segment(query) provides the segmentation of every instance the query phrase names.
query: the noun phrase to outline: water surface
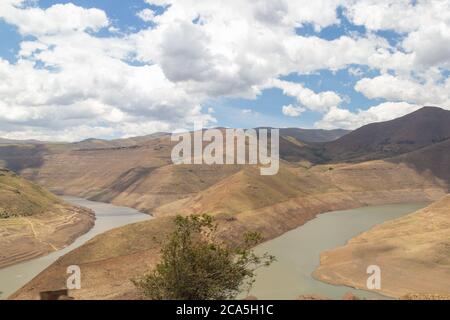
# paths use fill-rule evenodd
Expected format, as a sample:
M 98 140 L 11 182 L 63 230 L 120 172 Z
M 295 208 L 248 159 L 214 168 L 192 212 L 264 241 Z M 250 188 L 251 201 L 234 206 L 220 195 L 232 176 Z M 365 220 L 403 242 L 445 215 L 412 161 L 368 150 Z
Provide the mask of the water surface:
M 322 214 L 302 226 L 257 247 L 256 252 L 261 253 L 267 252 L 276 256 L 277 260 L 268 268 L 258 270 L 255 284 L 250 294 L 260 299 L 296 299 L 299 295 L 310 294 L 319 294 L 335 299 L 340 299 L 346 292 L 351 292 L 362 298 L 373 299 L 387 299 L 385 297 L 373 292 L 353 289 L 345 286 L 333 286 L 314 279 L 311 274 L 319 265 L 320 253 L 343 245 L 350 239 L 380 223 L 403 216 L 425 207 L 428 203 L 410 203 L 406 204 L 398 204 L 366 207 L 350 210 L 338 211 Z
M 356 209 L 330 212 L 318 216 L 304 225 L 257 247 L 255 251 L 259 253 L 268 252 L 278 259 L 270 267 L 258 270 L 255 284 L 250 294 L 262 299 L 293 299 L 303 294 L 318 294 L 337 299 L 342 297 L 346 292 L 352 292 L 360 297 L 371 299 L 378 299 L 387 298 L 373 292 L 358 290 L 344 286 L 334 286 L 315 280 L 311 275 L 319 263 L 319 257 L 321 252 L 344 245 L 348 240 L 382 222 L 400 217 L 425 207 L 428 203 L 410 203 L 365 207 Z M 152 218 L 147 215 L 130 208 L 114 206 L 110 204 L 95 202 L 73 197 L 63 197 L 68 202 L 95 210 L 96 216 L 95 226 L 87 233 L 79 237 L 74 243 L 63 249 L 42 257 L 4 268 L 0 270 L 0 299 L 5 298 L 20 288 L 63 255 L 80 246 L 93 237 L 114 228 Z
M 131 208 L 115 206 L 111 204 L 96 202 L 74 197 L 61 197 L 66 201 L 75 205 L 81 206 L 94 210 L 96 218 L 95 225 L 85 234 L 76 239 L 71 245 L 42 257 L 27 261 L 4 268 L 0 269 L 0 299 L 5 299 L 10 295 L 19 289 L 63 255 L 79 247 L 95 236 L 114 228 L 141 221 L 152 218 L 151 217 L 136 210 Z

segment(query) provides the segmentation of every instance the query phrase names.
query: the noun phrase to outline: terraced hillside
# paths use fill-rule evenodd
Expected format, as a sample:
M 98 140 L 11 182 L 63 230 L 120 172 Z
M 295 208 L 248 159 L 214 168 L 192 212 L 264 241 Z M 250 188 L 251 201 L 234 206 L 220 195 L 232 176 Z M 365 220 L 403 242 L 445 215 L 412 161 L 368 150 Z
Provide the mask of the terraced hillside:
M 92 227 L 94 220 L 92 213 L 85 209 L 71 206 L 58 199 L 55 195 L 5 169 L 0 169 L 0 239 L 0 268 L 22 261 L 41 256 L 65 246 Z

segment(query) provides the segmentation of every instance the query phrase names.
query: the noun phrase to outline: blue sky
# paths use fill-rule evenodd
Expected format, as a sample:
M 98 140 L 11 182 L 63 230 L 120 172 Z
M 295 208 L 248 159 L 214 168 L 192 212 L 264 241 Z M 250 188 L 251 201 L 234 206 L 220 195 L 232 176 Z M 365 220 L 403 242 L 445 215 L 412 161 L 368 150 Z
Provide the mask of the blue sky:
M 392 0 L 372 1 L 333 0 L 315 2 L 282 0 L 240 1 L 147 0 L 120 1 L 116 0 L 4 0 L 0 8 L 0 74 L 5 76 L 0 108 L 5 115 L 0 118 L 0 135 L 15 138 L 37 138 L 56 137 L 61 140 L 75 140 L 91 136 L 112 138 L 192 127 L 195 121 L 201 121 L 210 126 L 253 127 L 257 126 L 352 129 L 370 122 L 387 120 L 410 112 L 427 103 L 448 107 L 450 51 L 445 49 L 450 42 L 448 21 L 443 8 L 425 1 Z

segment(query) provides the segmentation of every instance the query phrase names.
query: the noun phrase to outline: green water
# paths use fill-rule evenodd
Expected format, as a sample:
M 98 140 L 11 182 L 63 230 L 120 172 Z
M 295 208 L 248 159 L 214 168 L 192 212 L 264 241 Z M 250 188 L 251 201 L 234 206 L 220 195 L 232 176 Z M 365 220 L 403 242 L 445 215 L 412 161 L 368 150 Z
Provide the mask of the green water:
M 385 299 L 387 298 L 374 292 L 358 290 L 343 286 L 334 286 L 315 280 L 311 275 L 319 264 L 319 257 L 321 252 L 344 245 L 350 239 L 378 224 L 388 220 L 394 219 L 413 212 L 426 206 L 428 203 L 409 203 L 405 204 L 398 204 L 366 207 L 350 210 L 338 211 L 322 214 L 300 227 L 261 245 L 256 250 L 260 253 L 267 252 L 276 256 L 277 260 L 270 267 L 258 270 L 256 282 L 250 294 L 260 299 L 294 299 L 303 294 L 319 294 L 335 299 L 341 298 L 346 292 L 352 292 L 360 297 L 371 299 Z

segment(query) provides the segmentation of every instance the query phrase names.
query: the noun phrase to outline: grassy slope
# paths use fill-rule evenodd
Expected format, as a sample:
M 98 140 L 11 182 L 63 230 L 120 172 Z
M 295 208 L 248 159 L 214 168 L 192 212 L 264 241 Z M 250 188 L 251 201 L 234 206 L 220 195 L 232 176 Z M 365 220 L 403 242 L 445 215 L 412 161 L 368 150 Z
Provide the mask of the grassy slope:
M 69 244 L 92 227 L 95 219 L 91 211 L 81 208 L 71 206 L 65 203 L 51 193 L 15 174 L 7 170 L 0 169 L 0 239 L 0 268 L 41 256 Z
M 0 169 L 0 218 L 5 218 L 25 216 L 32 216 L 44 213 L 49 210 L 53 209 L 55 205 L 60 203 L 59 199 L 51 193 L 36 185 L 27 181 L 19 176 L 7 170 Z

